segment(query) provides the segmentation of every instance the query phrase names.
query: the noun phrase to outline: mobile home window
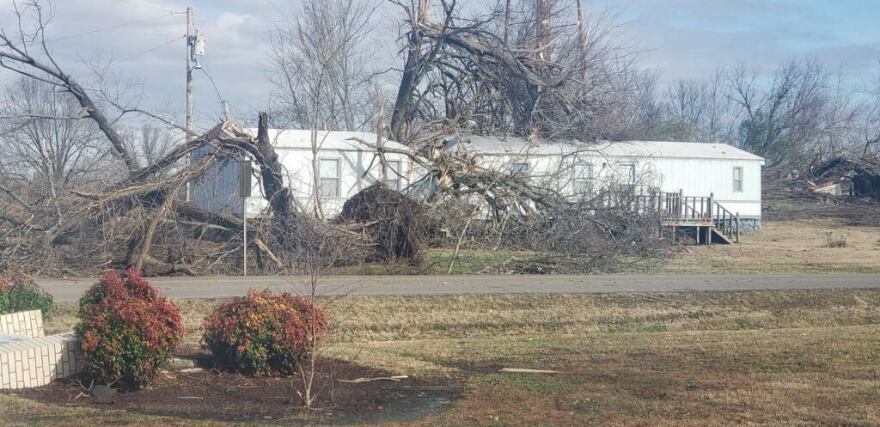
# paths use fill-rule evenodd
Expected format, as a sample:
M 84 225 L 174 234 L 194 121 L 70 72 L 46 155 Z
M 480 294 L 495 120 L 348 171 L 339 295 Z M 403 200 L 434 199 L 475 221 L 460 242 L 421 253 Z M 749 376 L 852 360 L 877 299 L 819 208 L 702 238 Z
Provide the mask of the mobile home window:
M 630 185 L 635 185 L 636 181 L 636 173 L 634 164 L 626 164 L 622 165 L 623 167 L 625 180 L 626 179 L 626 183 Z
M 630 192 L 634 190 L 636 182 L 636 177 L 635 164 L 620 164 L 619 171 L 620 175 L 618 179 L 618 187 L 619 191 Z
M 592 193 L 592 185 L 594 176 L 593 165 L 585 161 L 578 161 L 574 164 L 572 181 L 576 195 L 584 195 Z
M 320 195 L 322 199 L 331 199 L 340 197 L 340 163 L 339 159 L 321 159 L 319 163 L 320 191 Z
M 387 187 L 396 191 L 400 191 L 401 187 L 400 183 L 401 171 L 401 161 L 387 161 L 387 174 L 385 184 Z
M 733 167 L 733 192 L 743 192 L 743 167 Z
M 529 164 L 526 162 L 513 162 L 511 165 L 511 173 L 514 175 L 519 175 L 524 176 L 528 175 L 529 171 Z

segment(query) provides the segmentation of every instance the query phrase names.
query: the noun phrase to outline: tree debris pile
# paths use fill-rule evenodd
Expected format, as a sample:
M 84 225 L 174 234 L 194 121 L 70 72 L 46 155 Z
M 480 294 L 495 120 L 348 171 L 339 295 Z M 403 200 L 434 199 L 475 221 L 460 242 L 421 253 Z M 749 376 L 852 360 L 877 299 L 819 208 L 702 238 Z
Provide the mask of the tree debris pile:
M 612 185 L 591 190 L 591 194 L 565 195 L 553 184 L 572 172 L 564 167 L 547 177 L 528 176 L 505 169 L 488 167 L 466 151 L 442 151 L 431 156 L 431 161 L 422 166 L 434 172 L 436 191 L 429 199 L 429 215 L 435 219 L 436 231 L 430 234 L 432 245 L 456 248 L 453 256 L 463 249 L 530 251 L 542 255 L 524 260 L 512 260 L 503 272 L 605 272 L 632 267 L 622 264 L 651 263 L 663 258 L 671 245 L 658 233 L 659 213 L 647 211 L 639 202 L 639 196 L 633 192 L 619 191 Z
M 875 200 L 880 200 L 880 160 L 864 157 L 857 160 L 850 159 L 845 156 L 837 156 L 810 166 L 811 175 L 810 186 L 813 192 L 838 196 L 866 197 Z
M 27 191 L 27 181 L 9 181 L 4 186 L 0 201 L 4 214 L 0 219 L 0 251 L 3 264 L 30 266 L 33 272 L 72 274 L 94 272 L 109 267 L 133 266 L 150 274 L 192 274 L 213 270 L 226 264 L 236 251 L 229 248 L 240 235 L 242 223 L 236 216 L 205 211 L 185 201 L 186 183 L 203 175 L 210 166 L 225 159 L 248 155 L 265 163 L 265 159 L 250 136 L 231 123 L 223 122 L 202 136 L 181 145 L 153 163 L 130 171 L 125 177 L 96 191 L 69 190 L 59 197 L 45 198 Z M 195 148 L 207 144 L 215 149 L 203 158 L 189 162 L 189 156 Z
M 671 246 L 659 233 L 659 216 L 648 212 L 634 213 L 633 204 L 624 203 L 613 207 L 598 204 L 596 200 L 561 204 L 533 219 L 518 218 L 508 225 L 507 236 L 501 246 L 511 249 L 524 249 L 536 252 L 541 255 L 519 260 L 513 260 L 505 265 L 506 272 L 543 274 L 548 273 L 581 273 L 586 272 L 601 273 L 637 269 L 653 264 L 662 259 L 669 253 Z
M 345 202 L 341 212 L 332 222 L 339 224 L 348 223 L 362 224 L 364 232 L 375 245 L 373 261 L 390 262 L 404 261 L 417 266 L 422 260 L 425 235 L 429 221 L 422 206 L 414 200 L 378 182 L 357 193 Z
M 791 170 L 787 174 L 769 179 L 765 175 L 762 196 L 764 201 L 763 214 L 765 219 L 769 221 L 831 219 L 850 225 L 876 226 L 880 223 L 880 161 L 870 156 L 840 155 L 816 161 L 800 170 Z

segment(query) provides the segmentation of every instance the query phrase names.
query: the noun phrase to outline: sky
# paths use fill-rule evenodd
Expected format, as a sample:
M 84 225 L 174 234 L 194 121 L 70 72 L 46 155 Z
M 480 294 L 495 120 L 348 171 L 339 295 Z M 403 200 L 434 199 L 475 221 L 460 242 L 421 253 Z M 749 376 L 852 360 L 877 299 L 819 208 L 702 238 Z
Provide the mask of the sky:
M 267 106 L 272 87 L 270 80 L 270 31 L 283 23 L 285 17 L 296 13 L 297 0 L 53 0 L 54 17 L 46 33 L 55 57 L 76 77 L 87 78 L 90 70 L 83 63 L 112 60 L 109 69 L 141 94 L 140 106 L 180 121 L 184 107 L 185 69 L 185 7 L 194 8 L 196 25 L 207 38 L 206 68 L 195 75 L 196 123 L 208 126 L 221 116 L 220 98 L 230 102 L 235 119 Z M 597 14 L 609 12 L 617 16 L 621 39 L 641 49 L 640 65 L 660 73 L 662 84 L 679 79 L 698 79 L 711 75 L 716 69 L 741 64 L 767 74 L 779 64 L 791 58 L 813 57 L 823 61 L 830 70 L 844 72 L 849 81 L 857 82 L 880 69 L 880 27 L 875 23 L 880 14 L 880 1 L 870 0 L 584 0 L 588 11 Z M 397 65 L 397 42 L 392 38 L 378 39 L 366 46 L 381 65 Z M 14 22 L 11 12 L 12 0 L 0 0 L 0 25 L 8 31 Z M 390 12 L 377 15 L 376 24 L 393 36 L 397 27 Z M 8 84 L 16 77 L 0 69 L 0 84 Z

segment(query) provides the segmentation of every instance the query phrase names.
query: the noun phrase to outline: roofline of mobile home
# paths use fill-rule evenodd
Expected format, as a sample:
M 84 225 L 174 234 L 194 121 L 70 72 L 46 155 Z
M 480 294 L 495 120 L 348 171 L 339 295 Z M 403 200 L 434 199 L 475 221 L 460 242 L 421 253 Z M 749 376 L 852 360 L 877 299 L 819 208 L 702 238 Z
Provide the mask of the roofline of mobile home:
M 724 157 L 690 156 L 676 156 L 654 155 L 637 154 L 631 155 L 624 155 L 604 154 L 596 150 L 579 150 L 568 153 L 561 152 L 559 153 L 531 153 L 511 152 L 505 153 L 472 151 L 472 153 L 484 156 L 497 156 L 520 155 L 525 155 L 533 157 L 546 157 L 564 155 L 569 155 L 575 153 L 593 153 L 602 156 L 620 158 L 655 158 L 678 159 L 724 160 L 751 161 L 765 163 L 766 159 L 762 158 Z

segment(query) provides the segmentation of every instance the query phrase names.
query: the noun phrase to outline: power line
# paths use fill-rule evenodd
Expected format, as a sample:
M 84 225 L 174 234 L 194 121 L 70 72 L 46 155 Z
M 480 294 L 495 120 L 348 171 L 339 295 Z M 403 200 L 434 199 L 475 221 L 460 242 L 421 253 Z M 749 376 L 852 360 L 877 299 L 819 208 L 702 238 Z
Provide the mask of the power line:
M 221 93 L 220 92 L 214 80 L 211 75 L 208 71 L 206 67 L 205 68 L 201 68 L 201 70 L 205 75 L 208 79 L 212 85 L 218 98 L 221 102 L 221 103 L 225 100 Z
M 165 17 L 173 16 L 173 12 L 169 13 L 165 13 L 161 15 L 154 16 L 126 22 L 103 28 L 96 29 L 73 34 L 50 39 L 46 42 L 54 42 L 96 33 L 105 32 L 115 29 L 131 25 L 150 21 Z
M 159 10 L 169 12 L 173 14 L 181 14 L 186 13 L 181 11 L 176 11 L 162 7 L 152 5 L 141 0 L 122 0 L 123 2 L 131 4 L 133 6 L 143 7 L 147 7 L 155 10 Z
M 125 62 L 130 60 L 135 59 L 141 56 L 152 52 L 176 42 L 182 39 L 184 36 L 178 36 L 168 41 L 163 43 L 155 46 L 136 54 L 126 58 L 120 60 L 117 62 Z

